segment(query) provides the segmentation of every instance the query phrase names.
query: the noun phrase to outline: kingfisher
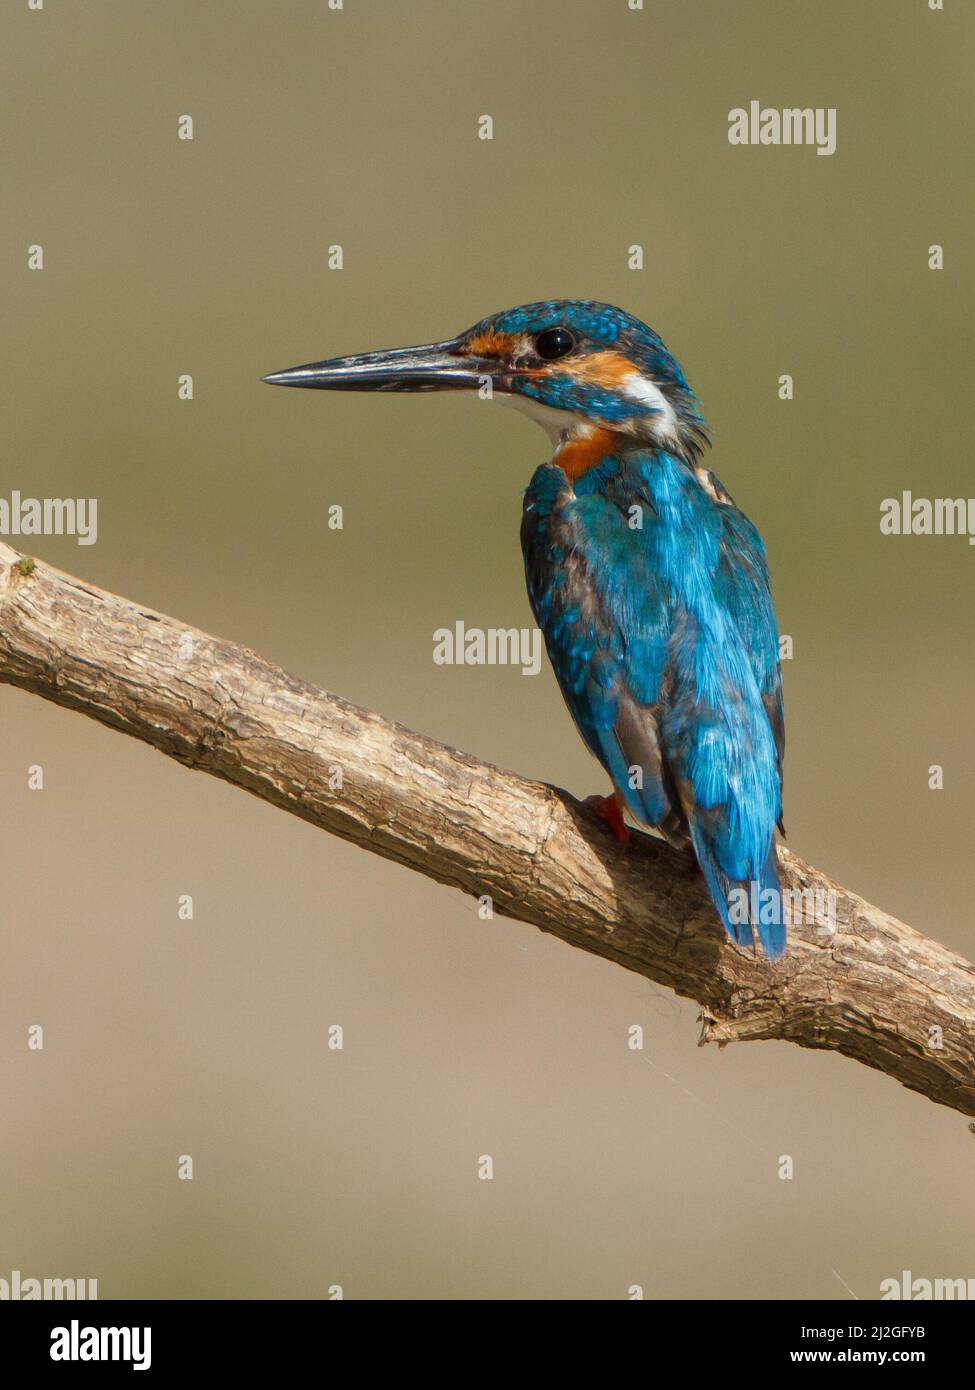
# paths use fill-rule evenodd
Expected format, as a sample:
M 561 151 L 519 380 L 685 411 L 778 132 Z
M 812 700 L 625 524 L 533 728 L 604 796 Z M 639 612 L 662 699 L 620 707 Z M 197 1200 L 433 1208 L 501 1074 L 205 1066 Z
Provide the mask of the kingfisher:
M 520 408 L 546 428 L 553 456 L 535 470 L 524 496 L 521 536 L 529 600 L 567 707 L 585 744 L 609 775 L 613 793 L 587 801 L 625 845 L 630 825 L 655 832 L 696 859 L 718 914 L 733 942 L 778 959 L 787 947 L 774 832 L 782 827 L 784 720 L 778 633 L 765 548 L 758 532 L 702 458 L 710 439 L 698 401 L 678 362 L 655 331 L 620 308 L 589 300 L 548 300 L 495 313 L 448 341 L 311 362 L 263 378 L 272 384 L 315 389 L 391 392 L 472 391 Z

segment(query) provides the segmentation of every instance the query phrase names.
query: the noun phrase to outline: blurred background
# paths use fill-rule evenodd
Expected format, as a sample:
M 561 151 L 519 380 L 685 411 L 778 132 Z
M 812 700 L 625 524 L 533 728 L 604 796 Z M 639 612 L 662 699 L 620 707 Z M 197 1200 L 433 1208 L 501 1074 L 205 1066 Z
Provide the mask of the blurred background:
M 2 495 L 98 497 L 98 544 L 51 536 L 21 543 L 45 561 L 257 651 L 299 675 L 489 761 L 585 794 L 605 791 L 548 672 L 433 665 L 434 628 L 529 625 L 518 541 L 521 491 L 548 444 L 531 422 L 460 397 L 373 398 L 270 390 L 261 374 L 324 356 L 442 338 L 509 304 L 563 295 L 616 302 L 654 325 L 685 366 L 714 431 L 711 465 L 766 538 L 781 627 L 795 642 L 786 670 L 788 843 L 842 883 L 966 955 L 973 955 L 972 549 L 962 537 L 882 537 L 879 505 L 886 496 L 966 497 L 971 489 L 971 75 L 975 13 L 958 3 L 932 13 L 924 0 L 645 0 L 495 0 L 491 3 L 257 0 L 47 0 L 40 12 L 12 0 L 0 15 L 4 184 L 0 216 Z M 772 1042 L 699 1050 L 695 1005 L 516 922 L 479 922 L 472 901 L 345 844 L 74 714 L 1 687 L 0 1275 L 97 1277 L 100 1297 L 291 1297 L 519 1299 L 658 1297 L 872 1298 L 885 1277 L 973 1277 L 975 1142 L 963 1118 L 848 1060 Z M 837 108 L 837 152 L 729 145 L 728 111 L 761 104 Z M 646 1029 L 645 1052 L 627 1050 L 629 1025 Z M 43 245 L 44 271 L 27 271 L 29 245 Z M 44 1025 L 44 1051 L 27 1050 L 30 1025 Z M 332 1023 L 345 1028 L 344 1052 L 326 1047 Z M 928 269 L 929 245 L 945 247 L 945 270 Z M 44 791 L 28 791 L 29 765 L 44 767 Z M 178 920 L 179 895 L 194 896 L 194 920 Z M 476 1178 L 483 1153 L 494 1156 L 494 1181 Z M 778 399 L 781 374 L 794 376 L 795 400 Z M 193 1181 L 176 1178 L 181 1154 L 194 1157 Z M 930 765 L 944 766 L 944 790 L 928 790 Z M 331 505 L 344 507 L 344 531 L 327 529 Z M 494 140 L 476 138 L 481 115 L 493 116 Z

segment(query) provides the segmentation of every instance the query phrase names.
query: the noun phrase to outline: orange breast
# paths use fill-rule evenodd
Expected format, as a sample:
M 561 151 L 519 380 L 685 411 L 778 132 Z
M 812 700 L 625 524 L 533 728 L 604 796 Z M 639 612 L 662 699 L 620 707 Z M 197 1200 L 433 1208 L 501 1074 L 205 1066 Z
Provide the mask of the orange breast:
M 591 468 L 599 464 L 606 455 L 613 453 L 616 436 L 614 432 L 607 429 L 593 428 L 592 431 L 566 440 L 557 451 L 553 460 L 565 473 L 570 482 L 574 482 Z

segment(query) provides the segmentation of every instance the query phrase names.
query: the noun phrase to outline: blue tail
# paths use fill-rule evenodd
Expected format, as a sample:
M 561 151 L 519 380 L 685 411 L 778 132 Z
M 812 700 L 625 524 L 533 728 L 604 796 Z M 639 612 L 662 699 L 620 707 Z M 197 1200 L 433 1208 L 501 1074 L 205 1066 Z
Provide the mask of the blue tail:
M 702 826 L 692 823 L 691 829 L 694 848 L 712 899 L 730 937 L 741 946 L 753 945 L 753 928 L 767 958 L 774 961 L 785 954 L 787 933 L 782 895 L 779 882 L 776 850 L 774 840 L 770 845 L 760 875 L 751 880 L 732 877 L 718 863 L 713 844 L 702 832 Z

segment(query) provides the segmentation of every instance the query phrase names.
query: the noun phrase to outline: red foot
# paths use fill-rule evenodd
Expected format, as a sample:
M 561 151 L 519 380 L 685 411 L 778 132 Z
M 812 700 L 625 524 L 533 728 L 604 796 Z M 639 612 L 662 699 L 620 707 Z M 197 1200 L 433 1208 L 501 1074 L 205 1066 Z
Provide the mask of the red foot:
M 584 804 L 592 810 L 596 816 L 608 823 L 620 845 L 624 847 L 628 844 L 630 837 L 630 832 L 624 821 L 619 795 L 615 793 L 607 797 L 595 795 L 586 798 Z

